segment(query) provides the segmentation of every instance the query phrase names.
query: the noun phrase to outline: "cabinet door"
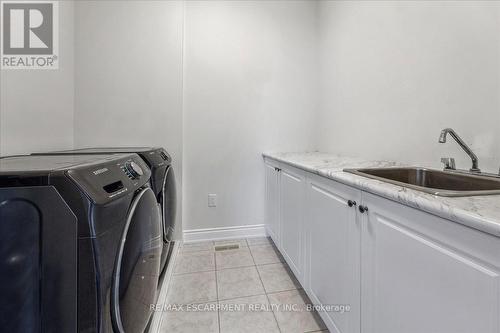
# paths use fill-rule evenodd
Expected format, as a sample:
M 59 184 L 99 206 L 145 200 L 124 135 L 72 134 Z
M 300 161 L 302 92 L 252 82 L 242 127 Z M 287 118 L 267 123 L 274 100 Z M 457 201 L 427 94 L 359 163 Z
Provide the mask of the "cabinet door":
M 280 171 L 280 196 L 281 208 L 280 212 L 281 238 L 281 251 L 284 257 L 291 269 L 295 274 L 297 278 L 301 281 L 303 276 L 303 246 L 304 242 L 303 227 L 303 221 L 305 194 L 305 175 L 299 170 L 288 168 Z
M 363 301 L 362 332 L 407 333 L 437 332 L 441 333 L 474 332 L 489 333 L 499 333 L 500 295 L 498 267 L 491 265 L 478 258 L 482 247 L 488 249 L 483 253 L 500 252 L 499 241 L 494 242 L 491 236 L 420 211 L 368 194 L 363 193 L 363 203 L 369 210 L 363 215 L 362 248 L 362 289 Z
M 307 204 L 308 208 L 306 221 L 307 239 L 306 261 L 307 265 L 306 290 L 314 304 L 327 306 L 336 305 L 340 308 L 326 308 L 318 311 L 331 332 L 355 333 L 360 331 L 360 224 L 357 217 L 357 205 L 348 206 L 349 200 L 359 202 L 361 196 L 360 191 L 333 181 L 318 177 L 312 177 L 308 179 L 307 190 Z
M 275 244 L 279 247 L 280 224 L 279 209 L 279 174 L 277 166 L 276 166 L 267 162 L 265 164 L 266 193 L 265 197 L 266 201 L 265 205 L 266 207 L 266 225 L 268 234 L 270 235 Z

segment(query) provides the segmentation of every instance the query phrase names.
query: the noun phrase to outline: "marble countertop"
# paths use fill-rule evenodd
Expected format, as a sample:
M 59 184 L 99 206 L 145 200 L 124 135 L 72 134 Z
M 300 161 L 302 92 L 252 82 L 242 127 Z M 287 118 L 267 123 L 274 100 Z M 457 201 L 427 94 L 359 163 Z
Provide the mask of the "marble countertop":
M 445 197 L 441 197 L 380 181 L 343 172 L 344 168 L 388 167 L 403 166 L 403 164 L 389 161 L 369 160 L 319 152 L 304 152 L 302 153 L 264 153 L 263 156 L 343 183 L 360 189 L 401 203 L 485 232 L 500 237 L 500 196 Z

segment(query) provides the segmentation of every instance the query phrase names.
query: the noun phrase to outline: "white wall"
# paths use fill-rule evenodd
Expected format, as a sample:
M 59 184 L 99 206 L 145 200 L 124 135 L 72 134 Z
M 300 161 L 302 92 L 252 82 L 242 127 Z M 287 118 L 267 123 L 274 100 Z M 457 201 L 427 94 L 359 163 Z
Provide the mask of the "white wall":
M 173 157 L 178 191 L 178 225 L 180 225 L 182 174 L 182 59 L 183 7 L 182 1 L 78 1 L 76 5 L 75 32 L 75 113 L 74 122 L 76 147 L 107 146 L 161 146 L 166 148 Z
M 314 133 L 313 128 L 316 103 L 316 53 L 315 49 L 316 23 L 316 3 L 306 1 L 187 1 L 186 5 L 184 89 L 184 229 L 191 229 L 259 224 L 264 222 L 264 178 L 261 153 L 267 150 L 306 150 L 314 148 Z M 207 208 L 207 193 L 218 194 L 218 208 Z
M 459 167 L 470 168 L 470 160 L 451 139 L 444 146 L 437 143 L 440 130 L 445 127 L 454 127 L 480 158 L 480 168 L 496 172 L 500 163 L 500 2 L 432 1 L 338 1 L 321 1 L 319 5 L 321 73 L 322 96 L 317 128 L 319 129 L 318 149 L 374 158 L 384 158 L 419 164 L 439 165 L 440 156 L 456 156 Z
M 74 22 L 74 5 L 72 1 L 61 1 L 59 7 L 59 70 L 0 70 L 0 155 L 23 154 L 35 151 L 43 151 L 59 149 L 71 149 L 73 145 L 73 102 L 74 88 L 73 84 L 74 72 L 74 40 L 73 36 Z
M 181 161 L 182 117 L 182 28 L 183 12 L 182 3 L 173 1 L 78 1 L 76 6 L 75 91 L 75 145 L 79 147 L 88 146 L 117 145 L 162 145 L 174 154 L 177 160 Z
M 496 171 L 500 161 L 500 2 L 360 1 L 256 1 L 95 1 L 61 2 L 60 70 L 54 71 L 0 71 L 0 155 L 76 147 L 113 145 L 156 145 L 165 147 L 173 154 L 180 189 L 183 178 L 184 229 L 192 229 L 259 224 L 263 222 L 264 179 L 261 158 L 262 151 L 296 151 L 317 149 L 373 158 L 386 158 L 410 163 L 438 165 L 440 156 L 455 156 L 461 168 L 470 166 L 467 158 L 451 140 L 444 146 L 436 142 L 442 127 L 454 127 L 478 154 L 482 169 Z M 218 194 L 218 208 L 207 208 L 207 193 Z

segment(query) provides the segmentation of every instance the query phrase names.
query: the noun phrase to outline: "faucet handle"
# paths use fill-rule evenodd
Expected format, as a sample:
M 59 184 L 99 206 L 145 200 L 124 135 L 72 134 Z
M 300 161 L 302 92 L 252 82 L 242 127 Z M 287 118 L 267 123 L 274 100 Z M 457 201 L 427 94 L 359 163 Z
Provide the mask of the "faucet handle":
M 444 165 L 444 169 L 447 170 L 456 170 L 455 158 L 441 158 L 441 163 L 445 164 Z

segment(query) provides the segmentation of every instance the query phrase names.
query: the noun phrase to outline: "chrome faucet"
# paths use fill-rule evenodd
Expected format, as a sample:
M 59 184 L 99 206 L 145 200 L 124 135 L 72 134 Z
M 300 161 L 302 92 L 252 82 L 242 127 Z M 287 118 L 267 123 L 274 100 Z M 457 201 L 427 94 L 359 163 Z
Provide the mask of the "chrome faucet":
M 467 145 L 458 135 L 452 128 L 446 128 L 441 131 L 441 133 L 439 139 L 439 143 L 445 143 L 446 141 L 447 134 L 449 133 L 453 138 L 469 156 L 471 158 L 472 162 L 472 168 L 469 170 L 472 172 L 480 172 L 480 170 L 478 166 L 478 159 L 477 157 Z

